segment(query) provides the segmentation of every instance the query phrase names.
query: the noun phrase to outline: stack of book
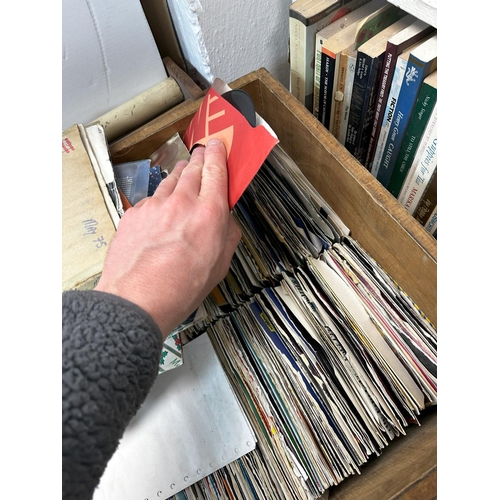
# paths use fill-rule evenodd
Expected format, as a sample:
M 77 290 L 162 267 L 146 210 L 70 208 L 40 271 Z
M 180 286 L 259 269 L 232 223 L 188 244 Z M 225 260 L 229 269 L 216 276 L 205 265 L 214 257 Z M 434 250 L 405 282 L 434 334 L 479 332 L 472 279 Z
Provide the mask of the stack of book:
M 318 119 L 360 163 L 368 169 L 430 234 L 437 236 L 437 33 L 435 29 L 384 0 L 359 1 L 345 2 L 340 16 L 329 18 L 327 24 L 315 33 L 316 55 L 311 72 L 315 76 L 311 111 Z M 296 1 L 290 8 L 290 19 L 297 17 Z M 296 67 L 292 49 L 290 55 L 291 66 Z M 338 6 L 338 2 L 331 0 L 328 4 Z

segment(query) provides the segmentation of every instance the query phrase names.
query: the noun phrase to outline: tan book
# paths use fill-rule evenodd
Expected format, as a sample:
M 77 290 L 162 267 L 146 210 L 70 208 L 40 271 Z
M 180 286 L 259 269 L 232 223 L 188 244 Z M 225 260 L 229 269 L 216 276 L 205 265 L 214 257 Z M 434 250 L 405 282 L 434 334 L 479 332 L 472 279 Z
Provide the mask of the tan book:
M 331 118 L 331 133 L 338 139 L 340 135 L 340 130 L 343 107 L 343 103 L 346 90 L 346 79 L 348 71 L 348 66 L 349 54 L 354 48 L 354 43 L 347 49 L 342 51 L 338 59 L 339 65 L 337 87 L 334 91 L 333 98 L 335 102 L 332 104 L 333 114 Z

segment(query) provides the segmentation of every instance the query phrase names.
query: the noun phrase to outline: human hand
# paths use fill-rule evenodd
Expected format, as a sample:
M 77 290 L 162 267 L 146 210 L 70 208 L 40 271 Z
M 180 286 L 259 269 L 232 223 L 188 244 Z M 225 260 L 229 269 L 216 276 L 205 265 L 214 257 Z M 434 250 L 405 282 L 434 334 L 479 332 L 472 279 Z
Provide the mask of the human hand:
M 160 183 L 153 196 L 145 199 L 126 211 L 119 223 L 117 231 L 111 243 L 96 290 L 115 294 L 137 304 L 150 314 L 161 330 L 164 338 L 193 312 L 210 292 L 227 274 L 232 256 L 242 235 L 229 210 L 228 199 L 228 182 L 225 147 L 219 140 L 215 139 L 193 151 L 189 163 L 185 161 L 179 162 L 170 175 Z

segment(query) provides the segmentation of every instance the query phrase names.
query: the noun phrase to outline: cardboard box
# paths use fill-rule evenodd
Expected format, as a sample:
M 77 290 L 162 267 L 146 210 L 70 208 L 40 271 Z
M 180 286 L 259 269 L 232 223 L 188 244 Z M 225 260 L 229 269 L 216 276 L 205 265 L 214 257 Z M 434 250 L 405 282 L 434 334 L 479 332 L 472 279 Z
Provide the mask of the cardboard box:
M 105 184 L 97 177 L 78 125 L 74 125 L 62 133 L 62 290 L 77 289 L 92 289 L 96 285 L 101 273 L 108 246 L 116 230 L 116 214 L 113 216 L 108 209 L 109 203 L 104 199 L 107 193 Z

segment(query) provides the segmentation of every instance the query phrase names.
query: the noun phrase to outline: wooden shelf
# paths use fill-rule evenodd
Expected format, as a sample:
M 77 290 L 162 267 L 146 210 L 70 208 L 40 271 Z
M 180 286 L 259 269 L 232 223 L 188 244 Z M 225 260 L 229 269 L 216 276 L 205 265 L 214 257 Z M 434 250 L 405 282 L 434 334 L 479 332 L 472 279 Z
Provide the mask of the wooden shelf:
M 338 486 L 330 489 L 329 500 L 357 500 L 361 499 L 408 500 L 435 500 L 437 490 L 437 443 L 436 439 L 437 425 L 437 407 L 427 409 L 420 419 L 421 427 L 413 426 L 406 430 L 407 435 L 399 437 L 388 446 L 379 457 L 375 457 L 361 468 L 361 477 L 349 477 Z
M 437 0 L 387 0 L 391 3 L 399 7 L 410 14 L 436 28 L 437 30 Z

